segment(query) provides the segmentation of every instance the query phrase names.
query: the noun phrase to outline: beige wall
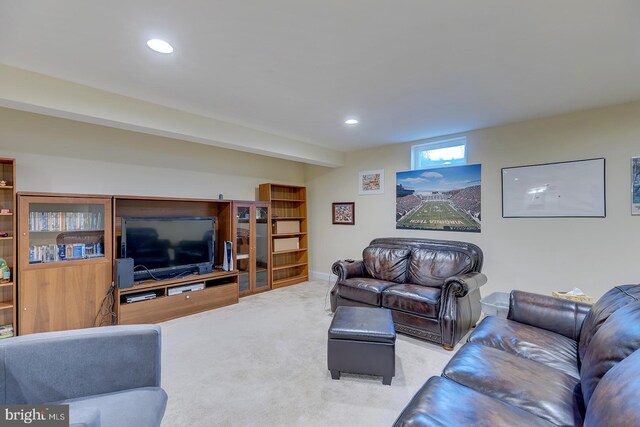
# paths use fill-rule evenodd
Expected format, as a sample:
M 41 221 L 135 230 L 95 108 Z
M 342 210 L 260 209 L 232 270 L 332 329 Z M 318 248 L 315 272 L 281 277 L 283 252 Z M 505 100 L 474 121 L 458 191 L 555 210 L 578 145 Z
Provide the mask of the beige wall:
M 301 163 L 208 146 L 90 124 L 0 108 L 0 156 L 17 158 L 17 191 L 57 192 L 215 198 L 221 193 L 228 199 L 256 200 L 257 186 L 263 182 L 277 182 L 302 185 L 305 172 Z
M 330 169 L 159 137 L 0 108 L 0 155 L 18 159 L 18 191 L 33 191 L 199 197 L 216 197 L 220 192 L 228 199 L 256 199 L 256 186 L 263 181 L 307 185 L 309 198 L 310 266 L 312 271 L 328 274 L 335 258 L 359 258 L 362 250 L 372 238 L 382 236 L 418 236 L 472 241 L 485 251 L 485 273 L 490 277 L 483 293 L 515 288 L 547 293 L 554 289 L 569 289 L 577 285 L 596 298 L 614 284 L 638 282 L 637 243 L 640 239 L 640 216 L 630 216 L 630 156 L 640 156 L 640 106 L 640 102 L 464 133 L 468 139 L 469 163 L 482 163 L 482 234 L 395 230 L 395 172 L 410 169 L 410 143 L 377 148 L 346 154 L 346 167 Z M 607 160 L 607 217 L 602 219 L 501 219 L 500 168 L 504 167 L 605 156 Z M 385 168 L 385 195 L 357 196 L 357 171 Z M 356 201 L 356 226 L 331 225 L 331 204 L 335 201 Z
M 640 271 L 638 267 L 638 247 L 640 240 L 640 216 L 630 216 L 630 157 L 640 155 L 640 102 L 627 104 L 479 130 L 461 134 L 468 138 L 468 163 L 482 163 L 482 233 L 471 233 L 395 230 L 395 172 L 410 169 L 410 143 L 348 153 L 344 167 L 335 169 L 306 165 L 306 181 L 309 197 L 310 269 L 316 273 L 329 273 L 332 262 L 337 258 L 361 258 L 361 251 L 373 237 L 406 236 L 470 241 L 479 245 L 485 253 L 484 271 L 489 280 L 483 291 L 484 295 L 497 290 L 521 289 L 544 293 L 578 287 L 596 298 L 615 284 L 640 282 Z M 606 190 L 607 218 L 575 218 L 505 219 L 501 217 L 501 167 L 591 158 L 606 157 Z M 385 195 L 359 196 L 357 190 L 358 171 L 383 168 L 385 172 Z M 356 201 L 356 226 L 331 225 L 331 202 Z

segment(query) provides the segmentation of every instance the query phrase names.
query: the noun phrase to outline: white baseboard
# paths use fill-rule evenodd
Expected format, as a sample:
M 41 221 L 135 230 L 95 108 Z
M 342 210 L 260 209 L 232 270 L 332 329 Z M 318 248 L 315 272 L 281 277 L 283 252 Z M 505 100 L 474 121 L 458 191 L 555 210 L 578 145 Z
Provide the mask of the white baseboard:
M 330 282 L 335 283 L 337 276 L 331 273 L 314 271 L 310 271 L 309 275 L 310 279 L 319 280 L 332 281 Z

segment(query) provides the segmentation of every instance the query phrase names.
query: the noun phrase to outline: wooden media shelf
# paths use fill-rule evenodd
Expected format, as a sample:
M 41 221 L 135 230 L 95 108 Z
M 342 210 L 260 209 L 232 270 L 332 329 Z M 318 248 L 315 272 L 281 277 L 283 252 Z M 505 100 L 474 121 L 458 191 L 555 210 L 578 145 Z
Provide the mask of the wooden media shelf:
M 142 284 L 124 289 L 119 289 L 117 294 L 119 310 L 118 315 L 118 324 L 154 323 L 168 320 L 237 303 L 238 299 L 238 271 L 217 271 L 209 274 L 191 276 L 183 279 L 173 279 Z M 169 296 L 170 289 L 197 283 L 204 283 L 204 289 Z M 151 291 L 157 295 L 154 299 L 126 303 L 127 296 L 134 295 Z
M 114 290 L 114 295 L 117 324 L 150 323 L 160 322 L 236 303 L 239 297 L 238 270 L 226 271 L 216 269 L 211 273 L 159 280 L 148 280 L 136 283 L 133 287 Z M 114 238 L 113 246 L 120 249 L 122 234 L 122 217 L 215 217 L 215 250 L 214 265 L 220 265 L 222 261 L 224 242 L 233 240 L 232 202 L 227 200 L 120 196 L 114 196 L 113 202 L 114 210 L 113 222 Z M 204 283 L 204 289 L 173 295 L 168 295 L 171 288 L 198 283 Z M 156 295 L 152 299 L 127 303 L 127 296 L 150 292 Z M 115 259 L 122 254 L 116 253 Z

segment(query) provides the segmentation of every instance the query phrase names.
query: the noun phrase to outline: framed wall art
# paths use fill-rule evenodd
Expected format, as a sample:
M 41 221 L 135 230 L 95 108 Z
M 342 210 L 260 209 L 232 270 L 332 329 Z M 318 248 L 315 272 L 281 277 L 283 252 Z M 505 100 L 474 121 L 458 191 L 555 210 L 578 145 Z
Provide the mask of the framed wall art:
M 631 197 L 632 215 L 640 215 L 640 157 L 635 157 L 631 159 Z
M 332 224 L 355 225 L 355 202 L 337 202 L 332 204 Z
M 605 172 L 605 158 L 600 158 L 592 159 L 571 161 L 506 168 L 502 168 L 502 214 L 503 218 L 550 217 L 606 217 Z
M 383 168 L 378 170 L 362 171 L 359 172 L 358 184 L 359 188 L 358 194 L 363 195 L 384 194 L 384 172 Z
M 471 232 L 481 232 L 481 164 L 445 167 L 400 172 L 396 172 L 396 229 L 408 229 Z

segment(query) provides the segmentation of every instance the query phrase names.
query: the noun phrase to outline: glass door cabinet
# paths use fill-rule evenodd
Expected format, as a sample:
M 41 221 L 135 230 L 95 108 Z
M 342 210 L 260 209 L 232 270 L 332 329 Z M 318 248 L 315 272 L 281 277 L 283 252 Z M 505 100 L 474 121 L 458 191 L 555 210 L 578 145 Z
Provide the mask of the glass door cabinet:
M 234 202 L 235 260 L 236 267 L 239 272 L 239 289 L 240 297 L 271 289 L 270 277 L 271 228 L 270 204 L 261 202 Z
M 19 268 L 19 322 L 20 334 L 82 328 L 94 326 L 103 300 L 112 282 L 112 232 L 111 199 L 107 197 L 82 196 L 78 197 L 31 195 L 20 194 L 18 198 Z

